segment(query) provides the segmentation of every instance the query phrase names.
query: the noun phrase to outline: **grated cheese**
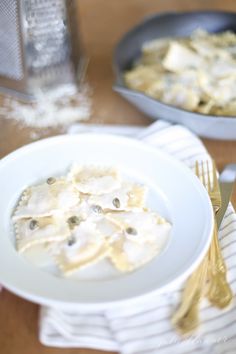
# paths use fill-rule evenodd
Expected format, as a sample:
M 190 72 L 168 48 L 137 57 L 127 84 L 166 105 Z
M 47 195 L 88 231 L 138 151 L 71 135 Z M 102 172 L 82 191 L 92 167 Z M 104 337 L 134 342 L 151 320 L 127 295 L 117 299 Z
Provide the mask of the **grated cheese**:
M 0 118 L 7 119 L 11 119 L 16 121 L 27 127 L 39 128 L 62 127 L 66 127 L 75 122 L 88 120 L 91 115 L 92 100 L 91 99 L 91 90 L 88 84 L 83 83 L 79 86 L 79 90 L 74 84 L 69 84 L 61 86 L 51 91 L 47 92 L 39 91 L 36 96 L 36 100 L 32 102 L 24 102 L 9 96 L 3 96 L 2 103 L 0 107 Z

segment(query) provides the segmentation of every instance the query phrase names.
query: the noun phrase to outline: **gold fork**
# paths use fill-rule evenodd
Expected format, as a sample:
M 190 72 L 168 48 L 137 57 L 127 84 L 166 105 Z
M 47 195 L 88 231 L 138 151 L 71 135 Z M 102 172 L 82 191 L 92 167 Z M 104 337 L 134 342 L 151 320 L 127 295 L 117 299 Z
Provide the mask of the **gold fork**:
M 179 307 L 175 312 L 171 319 L 172 323 L 178 332 L 182 334 L 187 334 L 193 331 L 198 327 L 199 323 L 199 306 L 201 298 L 204 294 L 206 281 L 207 281 L 207 275 L 208 255 L 206 255 L 203 260 L 198 267 L 187 280 L 185 286 L 182 296 L 181 302 Z M 200 179 L 200 175 L 198 161 L 195 164 L 195 173 Z
M 229 305 L 232 299 L 232 292 L 226 280 L 226 267 L 220 251 L 216 222 L 215 220 L 213 236 L 209 251 L 198 268 L 187 280 L 183 294 L 181 303 L 179 307 L 172 317 L 172 322 L 176 329 L 183 334 L 186 334 L 191 332 L 199 326 L 199 304 L 202 296 L 204 295 L 207 276 L 209 277 L 209 286 L 207 296 L 210 302 L 216 307 L 223 308 Z M 214 161 L 213 162 L 213 180 L 211 185 L 210 173 L 209 168 L 209 164 L 207 161 L 207 166 L 206 179 L 203 162 L 201 164 L 201 172 L 200 174 L 198 161 L 195 165 L 195 174 L 201 179 L 209 194 L 213 207 L 215 213 L 217 213 L 221 206 L 221 198 L 216 169 Z
M 207 293 L 207 297 L 210 302 L 215 306 L 219 308 L 225 308 L 231 303 L 233 296 L 230 286 L 227 281 L 227 269 L 220 248 L 218 237 L 217 224 L 215 219 L 213 237 L 208 254 L 209 258 L 208 272 L 209 288 Z M 207 160 L 207 169 L 205 174 L 203 162 L 201 163 L 202 177 L 202 181 L 208 192 L 212 203 L 215 214 L 218 212 L 221 206 L 221 197 L 215 164 L 213 161 L 212 166 L 212 173 L 213 179 L 211 184 L 209 165 Z M 198 163 L 196 163 L 196 174 L 200 176 Z

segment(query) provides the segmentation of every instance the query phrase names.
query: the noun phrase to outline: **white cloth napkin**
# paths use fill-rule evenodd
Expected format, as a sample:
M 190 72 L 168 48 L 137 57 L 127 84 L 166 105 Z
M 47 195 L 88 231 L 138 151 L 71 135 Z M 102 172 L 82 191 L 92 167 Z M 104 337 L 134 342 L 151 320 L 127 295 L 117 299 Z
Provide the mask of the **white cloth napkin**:
M 62 347 L 78 347 L 94 348 L 103 350 L 116 351 L 123 354 L 203 354 L 235 354 L 236 340 L 236 307 L 234 303 L 230 308 L 224 311 L 213 308 L 205 299 L 201 305 L 200 316 L 202 324 L 197 332 L 187 338 L 183 338 L 176 333 L 170 323 L 170 318 L 179 302 L 184 284 L 179 284 L 176 288 L 163 294 L 154 296 L 145 301 L 140 302 L 138 306 L 123 306 L 110 310 L 89 314 L 77 309 L 73 312 L 55 308 L 41 307 L 39 338 L 44 345 Z M 171 125 L 165 122 L 158 121 L 145 129 L 136 129 L 134 133 L 138 134 L 138 138 L 165 151 L 180 160 L 193 169 L 196 160 L 204 160 L 209 159 L 209 155 L 200 140 L 185 128 L 179 125 Z M 228 269 L 228 277 L 235 295 L 236 292 L 236 214 L 230 204 L 220 228 L 219 236 L 221 247 Z M 76 133 L 81 131 L 81 126 L 76 126 L 69 133 Z M 122 134 L 122 128 L 118 127 L 118 132 Z M 110 128 L 103 128 L 109 132 Z M 82 131 L 87 130 L 82 127 Z M 114 128 L 111 132 L 115 133 Z

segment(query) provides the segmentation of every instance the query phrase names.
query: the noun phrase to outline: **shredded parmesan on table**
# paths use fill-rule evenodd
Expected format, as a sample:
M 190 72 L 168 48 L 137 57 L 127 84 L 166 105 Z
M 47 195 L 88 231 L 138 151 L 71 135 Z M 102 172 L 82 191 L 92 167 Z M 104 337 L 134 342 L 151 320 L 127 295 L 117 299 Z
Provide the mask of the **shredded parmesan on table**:
M 51 91 L 45 92 L 40 91 L 37 93 L 35 101 L 31 102 L 24 102 L 9 96 L 3 96 L 0 108 L 0 118 L 14 120 L 26 127 L 39 128 L 62 127 L 66 127 L 75 122 L 88 120 L 91 115 L 92 100 L 91 99 L 91 89 L 88 85 L 84 83 L 77 88 L 74 84 L 69 84 L 61 86 Z

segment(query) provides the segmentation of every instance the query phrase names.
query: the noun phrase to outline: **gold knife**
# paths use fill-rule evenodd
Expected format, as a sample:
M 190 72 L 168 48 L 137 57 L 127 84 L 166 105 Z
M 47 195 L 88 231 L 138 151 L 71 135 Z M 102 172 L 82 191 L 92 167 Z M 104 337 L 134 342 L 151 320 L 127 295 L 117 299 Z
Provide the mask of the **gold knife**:
M 220 226 L 230 201 L 233 190 L 234 185 L 236 178 L 236 164 L 230 164 L 225 167 L 223 171 L 220 175 L 219 180 L 221 194 L 221 198 L 222 202 L 221 208 L 216 215 L 216 219 L 218 228 L 218 230 Z
M 210 269 L 210 276 L 209 289 L 207 295 L 208 300 L 215 306 L 222 309 L 226 307 L 231 303 L 233 296 L 231 288 L 227 280 L 227 268 L 222 255 L 219 244 L 217 232 L 217 229 L 215 229 L 215 233 L 213 239 L 213 245 L 210 249 Z M 220 182 L 219 185 L 221 193 L 221 208 L 216 215 L 216 219 L 217 227 L 218 229 L 224 216 L 231 197 L 233 187 L 236 175 L 236 164 L 232 164 L 226 166 L 219 179 Z

